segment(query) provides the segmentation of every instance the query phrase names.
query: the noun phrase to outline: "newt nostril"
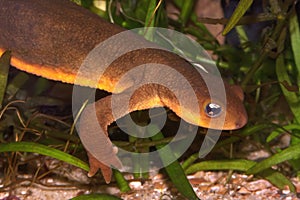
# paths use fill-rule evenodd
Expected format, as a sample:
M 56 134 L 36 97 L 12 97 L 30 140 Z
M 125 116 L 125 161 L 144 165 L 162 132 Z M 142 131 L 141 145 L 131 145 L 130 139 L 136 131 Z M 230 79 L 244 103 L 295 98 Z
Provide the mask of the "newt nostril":
M 240 122 L 236 122 L 235 127 L 236 125 L 236 129 L 238 129 L 242 127 L 242 124 Z
M 239 119 L 239 120 L 235 122 L 236 129 L 242 128 L 244 125 L 245 127 L 245 125 L 247 122 L 247 118 L 243 118 Z

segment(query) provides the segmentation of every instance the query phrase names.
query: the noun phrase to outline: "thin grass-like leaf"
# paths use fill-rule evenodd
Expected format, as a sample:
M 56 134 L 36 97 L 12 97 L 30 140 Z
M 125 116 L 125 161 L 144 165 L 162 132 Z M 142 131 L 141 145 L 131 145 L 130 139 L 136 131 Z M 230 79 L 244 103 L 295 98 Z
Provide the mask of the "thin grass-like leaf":
M 253 166 L 257 165 L 258 164 L 254 161 L 247 160 L 241 159 L 236 159 L 238 160 L 234 160 L 212 161 L 206 161 L 200 162 L 190 166 L 187 170 L 185 170 L 186 174 L 190 174 L 194 173 L 198 171 L 215 170 L 231 170 L 242 171 L 244 172 L 248 170 Z M 285 189 L 284 188 L 287 184 L 291 190 L 291 191 L 295 191 L 295 188 L 291 181 L 282 174 L 274 170 L 270 169 L 266 169 L 258 173 L 257 175 L 269 181 L 276 186 L 281 189 Z
M 0 144 L 0 152 L 27 152 L 36 153 L 54 158 L 65 162 L 80 168 L 86 171 L 89 171 L 89 168 L 87 164 L 81 160 L 71 155 L 59 150 L 43 145 L 31 142 L 14 142 L 10 143 Z
M 296 124 L 291 124 L 278 128 L 270 133 L 266 140 L 268 142 L 272 141 L 274 139 L 279 135 L 284 132 L 287 131 L 297 130 L 300 131 L 300 125 Z
M 156 0 L 150 0 L 148 5 L 147 16 L 146 14 L 145 25 L 148 27 L 153 27 L 155 23 L 155 19 L 156 5 Z
M 90 194 L 86 195 L 83 195 L 72 198 L 71 200 L 123 200 L 120 198 L 112 195 L 106 194 Z
M 127 192 L 131 190 L 131 189 L 127 181 L 124 177 L 122 173 L 119 171 L 115 169 L 113 169 L 113 173 L 116 180 L 118 186 L 121 192 Z
M 248 160 L 240 159 L 236 159 L 238 160 L 232 160 L 212 161 L 205 161 L 194 164 L 187 168 L 185 171 L 186 174 L 190 174 L 194 173 L 198 171 L 207 170 L 230 170 L 245 171 L 249 169 L 252 166 L 256 164 L 256 162 Z
M 199 157 L 199 153 L 195 153 L 192 155 L 182 163 L 182 168 L 185 170 L 195 162 Z
M 250 169 L 245 172 L 248 174 L 255 174 L 273 166 L 288 160 L 300 158 L 300 145 L 295 145 L 288 147 L 289 148 L 283 150 L 264 160 L 251 167 Z
M 17 93 L 24 84 L 25 84 L 27 80 L 28 82 L 29 76 L 27 73 L 23 72 L 19 72 L 16 76 L 11 79 L 13 80 L 10 80 L 7 86 L 7 88 L 6 92 L 8 96 L 8 100 L 12 99 Z
M 247 10 L 251 5 L 253 1 L 254 0 L 241 0 L 238 5 L 234 12 L 230 18 L 228 23 L 221 34 L 226 35 L 237 23 L 240 20 Z
M 179 192 L 187 198 L 192 200 L 194 199 L 198 199 L 198 198 L 188 180 L 181 166 L 173 154 L 171 149 L 169 147 L 162 145 L 156 145 L 156 148 L 159 149 L 165 146 L 166 150 L 167 151 L 161 152 L 160 153 L 160 157 L 163 163 L 165 163 L 169 161 L 170 160 L 176 160 L 168 166 L 164 167 L 173 183 L 175 185 Z M 150 125 L 149 126 L 147 130 L 150 133 L 158 133 L 150 138 L 156 140 L 160 140 L 164 138 L 163 134 L 160 131 L 156 126 Z
M 10 60 L 11 54 L 10 56 L 10 51 L 7 51 L 3 53 L 0 58 L 0 91 L 0 109 L 2 106 L 3 100 L 5 93 L 7 83 L 8 75 L 10 64 Z
M 214 148 L 218 148 L 222 146 L 225 146 L 240 140 L 242 138 L 246 138 L 244 137 L 249 136 L 265 129 L 269 129 L 276 126 L 272 125 L 274 124 L 268 123 L 270 124 L 265 123 L 263 124 L 261 124 L 250 126 L 246 128 L 244 128 L 242 132 L 238 134 L 241 137 L 235 136 L 233 136 L 227 139 L 220 141 L 216 144 Z
M 154 27 L 155 25 L 156 13 L 157 9 L 160 4 L 156 5 L 156 0 L 150 0 L 149 3 L 146 16 L 145 23 L 145 28 L 144 37 L 149 40 L 152 41 L 153 41 L 153 37 L 154 33 L 153 34 L 153 29 L 147 29 L 147 27 Z
M 250 127 L 245 128 L 239 135 L 241 137 L 233 136 L 229 138 L 218 142 L 214 147 L 216 149 L 233 143 L 240 140 L 240 139 L 245 137 L 256 133 L 261 130 L 273 127 L 275 125 L 269 124 L 257 124 L 259 125 L 254 125 Z M 189 166 L 199 158 L 199 154 L 197 153 L 196 153 L 192 155 L 182 164 L 183 169 L 187 169 Z
M 285 176 L 283 174 L 271 169 L 267 169 L 259 173 L 259 176 L 261 176 L 272 183 L 274 185 L 281 189 L 284 189 L 286 185 L 287 186 L 288 186 L 292 192 L 295 192 L 296 190 L 295 186 L 293 184 L 290 179 L 289 179 Z
M 190 17 L 193 12 L 192 11 L 194 8 L 195 0 L 187 0 L 183 1 L 183 3 L 181 11 L 179 17 L 179 21 L 181 22 L 182 26 L 185 26 Z
M 300 86 L 300 30 L 299 25 L 300 25 L 297 17 L 296 10 L 294 9 L 291 17 L 289 23 L 289 29 L 290 35 L 291 45 L 293 52 L 295 63 L 298 73 L 298 78 L 297 76 L 298 82 L 298 86 Z M 300 121 L 299 117 L 298 120 L 299 121 Z
M 294 114 L 295 119 L 299 122 L 300 118 L 300 108 L 299 110 L 300 104 L 300 100 L 296 93 L 288 91 L 281 83 L 280 86 L 285 97 L 293 114 Z M 282 54 L 280 54 L 276 60 L 276 72 L 278 79 L 278 81 L 282 82 L 285 81 L 289 83 L 291 86 L 291 81 L 286 69 L 284 59 L 284 55 Z

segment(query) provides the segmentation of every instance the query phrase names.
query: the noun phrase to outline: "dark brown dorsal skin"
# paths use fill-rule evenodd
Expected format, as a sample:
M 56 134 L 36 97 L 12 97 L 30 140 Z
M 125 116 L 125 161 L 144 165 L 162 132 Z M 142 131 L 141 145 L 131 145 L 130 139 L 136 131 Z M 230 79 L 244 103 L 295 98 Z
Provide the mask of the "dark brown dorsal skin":
M 106 164 L 121 168 L 121 164 L 107 136 L 107 126 L 117 119 L 133 111 L 147 109 L 161 106 L 170 108 L 180 117 L 189 123 L 208 128 L 231 130 L 240 128 L 247 123 L 247 115 L 242 102 L 242 94 L 225 83 L 226 95 L 226 108 L 221 115 L 225 117 L 225 124 L 215 118 L 215 123 L 210 124 L 211 120 L 204 112 L 204 108 L 211 99 L 205 81 L 191 64 L 177 55 L 161 49 L 148 48 L 130 52 L 120 57 L 108 66 L 99 64 L 98 68 L 108 68 L 96 85 L 89 79 L 94 73 L 93 65 L 86 67 L 84 75 L 75 83 L 84 86 L 95 87 L 113 93 L 117 92 L 117 98 L 118 112 L 114 118 L 111 113 L 111 95 L 101 99 L 94 104 L 89 104 L 82 114 L 80 121 L 80 133 L 83 143 L 88 151 L 90 166 L 89 176 L 94 175 L 100 167 L 106 181 L 110 183 L 111 175 L 111 168 L 99 161 L 104 160 Z M 50 79 L 74 84 L 77 73 L 82 63 L 90 51 L 98 44 L 112 36 L 123 31 L 123 28 L 109 23 L 89 11 L 66 0 L 0 0 L 0 55 L 6 50 L 12 50 L 12 57 L 11 64 L 19 69 Z M 116 85 L 121 77 L 136 66 L 147 63 L 157 63 L 166 65 L 182 74 L 194 90 L 199 105 L 191 105 L 183 106 L 179 104 L 173 93 L 161 86 L 153 84 L 141 87 L 130 98 L 129 108 L 124 110 L 122 99 L 126 98 L 134 85 L 138 84 L 142 80 L 150 80 L 154 77 L 165 80 L 173 86 L 175 91 L 179 93 L 183 100 L 189 102 L 189 94 L 185 92 L 184 84 L 174 77 L 163 75 L 158 71 L 144 70 L 141 77 L 135 77 L 122 85 Z M 109 48 L 104 49 L 104 55 L 108 56 L 114 54 L 116 49 L 125 45 L 149 43 L 132 33 L 124 42 L 120 42 Z M 96 109 L 98 122 L 90 120 L 89 116 L 94 105 Z M 95 123 L 99 123 L 105 133 L 101 136 L 95 128 Z M 214 77 L 207 74 L 208 79 L 214 82 Z M 97 147 L 91 146 L 94 139 L 97 143 Z M 218 96 L 218 87 L 212 85 Z M 199 112 L 195 112 L 195 107 L 199 107 Z M 96 147 L 98 151 L 90 151 Z

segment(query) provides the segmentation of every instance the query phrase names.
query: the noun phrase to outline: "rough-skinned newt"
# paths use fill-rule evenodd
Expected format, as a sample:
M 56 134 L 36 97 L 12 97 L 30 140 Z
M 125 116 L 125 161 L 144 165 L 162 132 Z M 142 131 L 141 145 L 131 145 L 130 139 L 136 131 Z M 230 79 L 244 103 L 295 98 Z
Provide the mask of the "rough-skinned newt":
M 117 93 L 118 111 L 113 117 L 111 107 L 111 95 L 101 99 L 96 102 L 87 106 L 81 115 L 79 133 L 88 152 L 90 168 L 89 175 L 94 175 L 100 168 L 107 183 L 111 181 L 111 166 L 121 167 L 121 163 L 116 155 L 116 151 L 108 137 L 107 126 L 117 119 L 122 117 L 131 112 L 156 107 L 167 107 L 176 113 L 181 118 L 189 123 L 206 128 L 230 130 L 241 128 L 247 123 L 247 115 L 242 102 L 243 98 L 242 91 L 224 82 L 226 94 L 226 106 L 219 102 L 220 108 L 227 108 L 219 110 L 218 117 L 212 116 L 207 113 L 207 107 L 211 102 L 211 97 L 204 79 L 189 62 L 175 54 L 161 49 L 148 48 L 135 50 L 122 55 L 108 66 L 104 66 L 100 62 L 98 67 L 106 69 L 96 85 L 90 80 L 94 72 L 93 68 L 86 68 L 85 75 L 78 80 L 77 73 L 88 53 L 97 45 L 114 35 L 123 32 L 123 28 L 108 22 L 87 10 L 67 0 L 0 0 L 0 54 L 7 50 L 12 50 L 11 65 L 21 70 L 53 80 L 74 84 L 77 78 L 76 84 L 83 86 L 93 87 L 113 93 Z M 153 70 L 149 73 L 143 71 L 143 77 L 132 78 L 131 83 L 117 84 L 121 77 L 135 67 L 147 63 L 157 63 L 168 66 L 180 73 L 190 83 L 199 105 L 180 104 L 174 94 L 174 89 L 185 101 L 189 101 L 189 94 L 184 91 L 183 84 L 174 77 L 161 74 L 159 70 Z M 141 81 L 152 77 L 162 78 L 172 84 L 173 88 L 172 92 L 165 87 L 157 84 L 150 84 L 142 86 L 131 95 L 130 93 L 134 85 Z M 95 127 L 95 122 L 90 120 L 89 115 L 95 107 L 99 124 L 104 134 L 100 135 Z M 99 142 L 97 154 L 87 146 L 92 139 Z M 133 34 L 125 40 L 143 43 L 147 41 Z M 114 48 L 106 48 L 103 55 L 109 55 L 114 54 Z M 128 107 L 122 106 L 122 101 L 125 97 L 130 99 Z M 214 76 L 206 74 L 207 78 L 214 82 Z M 120 47 L 127 44 L 120 42 L 114 45 Z M 224 122 L 217 119 L 223 115 Z M 217 91 L 215 97 L 219 99 Z M 96 140 L 94 136 L 101 138 Z

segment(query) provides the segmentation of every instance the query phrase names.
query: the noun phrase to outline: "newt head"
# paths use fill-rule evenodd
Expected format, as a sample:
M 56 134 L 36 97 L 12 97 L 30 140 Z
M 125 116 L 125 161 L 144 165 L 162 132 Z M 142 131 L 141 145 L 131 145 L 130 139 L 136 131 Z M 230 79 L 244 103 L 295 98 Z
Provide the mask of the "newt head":
M 198 102 L 199 109 L 195 109 L 195 103 L 187 103 L 183 106 L 175 106 L 169 105 L 174 108 L 172 110 L 180 117 L 189 123 L 202 127 L 207 128 L 221 130 L 233 130 L 241 128 L 246 124 L 248 119 L 247 114 L 243 102 L 244 97 L 242 89 L 236 85 L 230 85 L 227 83 L 222 81 L 221 78 L 216 78 L 210 75 L 207 82 L 207 76 L 204 84 L 202 79 L 198 78 L 197 81 L 195 80 L 196 85 L 193 85 L 194 91 L 196 95 Z M 188 95 L 184 97 L 184 101 L 189 102 L 191 97 L 192 96 Z M 173 100 L 169 100 L 169 102 L 175 102 L 174 98 Z

